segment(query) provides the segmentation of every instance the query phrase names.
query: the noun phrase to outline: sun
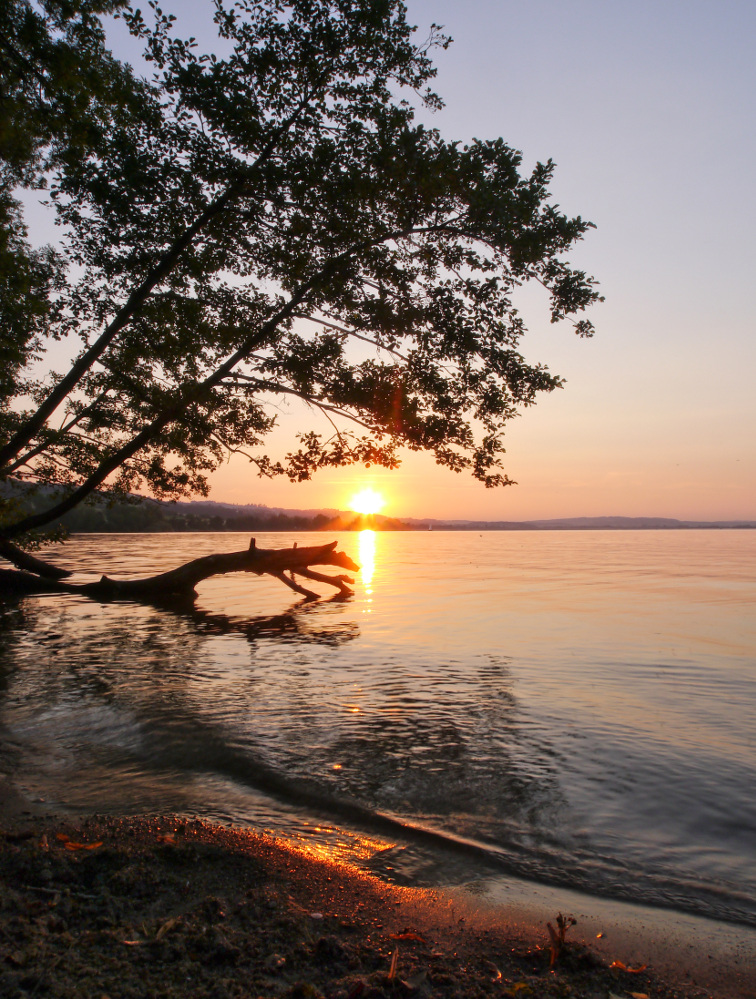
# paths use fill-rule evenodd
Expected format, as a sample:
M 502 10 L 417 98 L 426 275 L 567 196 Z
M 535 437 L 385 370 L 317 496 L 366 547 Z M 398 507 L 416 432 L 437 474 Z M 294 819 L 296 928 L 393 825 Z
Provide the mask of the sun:
M 351 498 L 350 507 L 355 512 L 365 515 L 370 515 L 379 512 L 385 504 L 385 501 L 381 495 L 370 488 L 365 488 Z

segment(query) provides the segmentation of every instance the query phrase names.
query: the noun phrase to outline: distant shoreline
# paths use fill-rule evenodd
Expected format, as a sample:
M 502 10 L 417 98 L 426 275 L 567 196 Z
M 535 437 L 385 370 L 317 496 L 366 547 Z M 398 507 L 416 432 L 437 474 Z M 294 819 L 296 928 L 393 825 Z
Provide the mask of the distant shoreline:
M 227 533 L 293 533 L 358 532 L 364 530 L 399 533 L 444 532 L 512 533 L 523 532 L 601 532 L 680 531 L 709 530 L 713 531 L 756 530 L 756 521 L 740 522 L 679 522 L 672 524 L 580 524 L 515 522 L 508 524 L 481 522 L 448 522 L 428 521 L 385 524 L 372 521 L 372 518 L 361 518 L 359 523 L 332 523 L 325 526 L 303 526 L 299 523 L 288 524 L 259 522 L 253 524 L 228 522 L 222 526 L 186 523 L 171 525 L 132 527 L 93 524 L 90 528 L 80 525 L 70 529 L 70 535 L 110 533 L 116 534 Z
M 88 533 L 282 532 L 305 531 L 322 532 L 372 530 L 383 531 L 535 531 L 668 530 L 756 530 L 756 518 L 740 520 L 686 520 L 664 517 L 603 516 L 515 520 L 498 520 L 397 517 L 388 517 L 378 513 L 367 515 L 332 508 L 310 509 L 273 508 L 258 504 L 242 505 L 205 500 L 165 502 L 135 495 L 127 501 L 111 502 L 103 495 L 92 503 L 79 506 L 61 519 L 60 525 L 71 534 Z M 25 513 L 33 514 L 50 502 L 54 491 L 45 486 L 38 494 L 18 484 L 10 486 L 6 483 L 5 492 L 19 496 Z

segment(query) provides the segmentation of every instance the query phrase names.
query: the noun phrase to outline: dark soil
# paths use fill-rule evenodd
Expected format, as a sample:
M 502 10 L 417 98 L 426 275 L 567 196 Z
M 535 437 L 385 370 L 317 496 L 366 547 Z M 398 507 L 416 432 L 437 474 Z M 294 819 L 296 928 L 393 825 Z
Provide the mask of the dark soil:
M 477 924 L 436 901 L 432 893 L 388 886 L 351 868 L 303 856 L 260 834 L 180 819 L 91 819 L 78 823 L 33 816 L 0 828 L 0 995 L 5 999 L 29 996 L 98 999 L 274 997 L 289 999 L 405 999 L 501 997 L 571 997 L 575 999 L 645 996 L 655 999 L 700 999 L 707 994 L 690 986 L 677 988 L 653 979 L 650 973 L 608 968 L 587 950 L 567 941 L 551 970 L 547 928 L 540 942 L 518 937 L 511 926 Z

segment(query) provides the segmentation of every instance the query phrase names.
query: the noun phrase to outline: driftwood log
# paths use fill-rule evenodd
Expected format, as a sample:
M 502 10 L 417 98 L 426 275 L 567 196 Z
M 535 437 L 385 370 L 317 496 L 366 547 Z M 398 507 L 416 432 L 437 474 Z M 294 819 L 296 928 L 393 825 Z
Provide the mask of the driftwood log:
M 196 584 L 210 577 L 231 572 L 245 572 L 271 575 L 296 592 L 309 599 L 317 599 L 319 595 L 299 584 L 296 576 L 333 586 L 343 595 L 352 595 L 353 578 L 344 574 L 334 575 L 317 572 L 311 566 L 331 566 L 355 572 L 360 568 L 346 553 L 336 551 L 336 542 L 318 546 L 280 549 L 257 549 L 254 537 L 246 551 L 209 555 L 193 560 L 165 573 L 137 580 L 117 580 L 104 575 L 98 581 L 81 584 L 70 583 L 65 579 L 70 573 L 25 553 L 6 540 L 0 547 L 0 555 L 19 566 L 18 570 L 0 569 L 0 591 L 18 596 L 48 593 L 74 593 L 105 601 L 123 600 L 153 602 L 174 602 L 192 600 L 196 595 Z

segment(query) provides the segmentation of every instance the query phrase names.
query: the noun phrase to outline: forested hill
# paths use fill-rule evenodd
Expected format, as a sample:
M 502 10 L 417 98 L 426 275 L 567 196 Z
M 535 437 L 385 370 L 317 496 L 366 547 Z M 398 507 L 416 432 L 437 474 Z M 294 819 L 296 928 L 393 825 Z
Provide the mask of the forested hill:
M 399 520 L 377 515 L 367 517 L 335 509 L 295 509 L 273 508 L 256 504 L 238 505 L 207 501 L 166 503 L 134 496 L 133 500 L 111 503 L 104 499 L 76 508 L 62 519 L 63 526 L 73 533 L 211 532 L 316 531 L 359 530 L 368 527 L 379 530 L 461 530 L 465 531 L 582 530 L 655 530 L 709 528 L 713 529 L 756 528 L 756 521 L 686 521 L 668 518 L 632 517 L 599 517 L 520 521 L 495 521 L 412 519 Z M 7 482 L 0 486 L 7 500 L 10 489 L 23 508 L 33 513 L 37 505 L 49 500 L 49 496 L 35 496 L 23 487 L 10 487 Z
M 238 505 L 206 501 L 182 502 L 162 502 L 147 498 L 134 496 L 127 500 L 113 501 L 97 496 L 93 502 L 79 506 L 61 518 L 60 523 L 70 533 L 221 532 L 356 530 L 369 526 L 383 530 L 413 529 L 399 521 L 379 516 L 366 518 L 351 512 L 341 512 L 335 509 L 292 510 L 255 504 Z M 34 513 L 50 501 L 51 488 L 45 487 L 33 491 L 21 483 L 0 482 L 0 492 L 6 500 L 12 496 L 24 513 Z

